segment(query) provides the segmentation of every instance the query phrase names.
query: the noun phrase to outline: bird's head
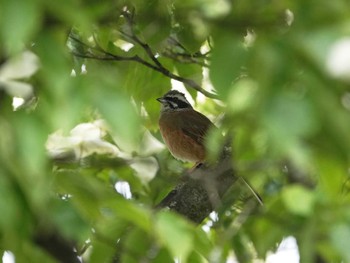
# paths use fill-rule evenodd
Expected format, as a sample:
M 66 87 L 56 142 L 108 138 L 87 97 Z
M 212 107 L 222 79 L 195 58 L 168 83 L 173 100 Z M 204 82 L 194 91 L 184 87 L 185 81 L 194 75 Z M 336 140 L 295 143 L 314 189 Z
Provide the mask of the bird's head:
M 192 108 L 191 104 L 189 103 L 184 94 L 176 90 L 171 90 L 161 97 L 156 99 L 162 104 L 162 111 L 171 111 L 175 110 L 188 109 Z

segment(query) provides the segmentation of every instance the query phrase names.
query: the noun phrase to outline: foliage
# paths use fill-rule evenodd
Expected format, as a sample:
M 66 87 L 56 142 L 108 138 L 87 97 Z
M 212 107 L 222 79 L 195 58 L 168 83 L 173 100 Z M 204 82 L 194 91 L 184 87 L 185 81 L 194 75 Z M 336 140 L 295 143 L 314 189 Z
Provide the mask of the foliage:
M 17 262 L 52 262 L 64 260 L 57 254 L 67 246 L 55 246 L 56 254 L 49 249 L 58 239 L 72 245 L 85 262 L 110 262 L 117 259 L 123 262 L 170 262 L 179 257 L 182 262 L 225 262 L 233 253 L 240 262 L 249 262 L 256 258 L 264 259 L 284 237 L 292 235 L 297 239 L 302 262 L 350 262 L 348 242 L 350 235 L 349 191 L 350 107 L 349 72 L 334 77 L 327 67 L 332 44 L 349 34 L 350 13 L 347 1 L 231 1 L 227 0 L 149 1 L 12 1 L 0 0 L 0 212 L 0 249 L 14 252 Z M 161 140 L 157 125 L 159 106 L 155 99 L 171 88 L 172 79 L 183 83 L 198 109 L 213 119 L 224 133 L 233 134 L 234 164 L 240 176 L 250 180 L 264 200 L 264 206 L 258 208 L 245 198 L 249 192 L 244 184 L 235 184 L 224 199 L 216 218 L 208 218 L 203 224 L 211 226 L 208 232 L 170 211 L 157 211 L 153 209 L 176 184 L 178 178 L 187 166 L 173 159 L 156 141 Z M 93 122 L 102 118 L 108 123 L 100 126 L 87 126 L 93 130 L 84 135 L 72 129 L 79 123 Z M 45 146 L 49 137 L 57 130 L 58 145 L 53 160 Z M 116 191 L 116 184 L 127 181 L 133 197 L 127 199 Z M 15 111 L 11 105 L 13 96 L 23 98 L 25 103 Z M 208 141 L 215 157 L 215 137 Z M 241 202 L 234 198 L 242 195 Z

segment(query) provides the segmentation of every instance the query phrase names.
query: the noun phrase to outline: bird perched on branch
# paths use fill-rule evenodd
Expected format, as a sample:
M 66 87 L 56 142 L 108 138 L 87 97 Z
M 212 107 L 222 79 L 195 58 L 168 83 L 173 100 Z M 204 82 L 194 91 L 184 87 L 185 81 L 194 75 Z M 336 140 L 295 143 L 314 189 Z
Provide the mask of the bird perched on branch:
M 161 104 L 161 109 L 159 123 L 160 131 L 164 141 L 172 155 L 177 159 L 189 162 L 194 162 L 196 167 L 206 161 L 205 137 L 210 129 L 216 129 L 215 125 L 205 116 L 193 109 L 193 108 L 186 98 L 184 94 L 176 90 L 171 90 L 161 97 L 157 99 Z M 239 177 L 247 186 L 256 198 L 261 205 L 262 201 L 260 197 L 257 193 L 244 178 Z
M 157 99 L 162 104 L 159 122 L 160 131 L 164 141 L 172 155 L 177 159 L 184 161 L 193 162 L 197 165 L 204 162 L 206 157 L 206 152 L 204 142 L 205 137 L 209 129 L 215 127 L 214 125 L 207 117 L 193 109 L 193 108 L 186 98 L 184 94 L 176 90 L 171 90 L 162 97 Z

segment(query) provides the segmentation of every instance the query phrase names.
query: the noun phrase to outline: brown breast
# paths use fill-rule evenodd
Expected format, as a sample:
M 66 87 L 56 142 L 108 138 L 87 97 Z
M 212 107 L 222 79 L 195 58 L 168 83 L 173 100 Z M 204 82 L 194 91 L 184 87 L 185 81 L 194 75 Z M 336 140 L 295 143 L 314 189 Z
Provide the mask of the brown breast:
M 203 138 L 211 125 L 213 125 L 208 118 L 192 109 L 177 111 L 169 112 L 163 112 L 159 120 L 160 130 L 165 143 L 173 156 L 178 159 L 191 162 L 199 163 L 205 161 L 205 150 Z

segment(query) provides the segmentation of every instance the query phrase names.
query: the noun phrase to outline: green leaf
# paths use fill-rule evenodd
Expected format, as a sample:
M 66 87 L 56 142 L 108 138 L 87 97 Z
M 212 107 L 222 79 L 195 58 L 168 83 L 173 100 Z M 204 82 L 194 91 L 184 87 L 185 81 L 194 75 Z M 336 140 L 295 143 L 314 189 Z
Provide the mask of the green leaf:
M 194 243 L 195 247 L 194 248 L 196 252 L 195 253 L 202 258 L 202 257 L 209 258 L 210 254 L 210 252 L 213 248 L 213 243 L 212 243 L 210 238 L 207 233 L 205 233 L 202 229 L 197 228 L 195 231 Z M 191 262 L 190 259 L 189 262 Z
M 16 118 L 14 118 L 15 128 L 17 132 L 17 142 L 19 146 L 18 149 L 19 158 L 22 158 L 23 165 L 26 167 L 28 173 L 38 176 L 43 169 L 46 164 L 47 160 L 46 152 L 45 147 L 45 142 L 47 138 L 47 132 L 44 122 L 43 124 L 37 116 L 28 116 L 25 112 L 21 112 L 17 114 Z
M 157 263 L 172 262 L 174 259 L 170 254 L 167 249 L 163 248 L 162 247 L 154 259 L 152 259 L 152 263 Z
M 141 109 L 141 105 L 144 107 L 149 117 L 150 118 L 146 120 L 149 121 L 148 127 L 154 128 L 157 124 L 157 121 L 159 117 L 160 105 L 156 100 L 168 91 L 171 87 L 170 78 L 166 77 L 159 72 L 139 64 L 132 64 L 129 69 L 125 74 L 124 78 L 126 82 L 122 85 L 126 88 L 125 92 L 130 95 L 134 98 L 137 104 Z M 173 66 L 173 63 L 166 60 L 161 62 L 163 66 L 171 70 Z
M 323 196 L 332 200 L 339 200 L 339 194 L 340 190 L 344 183 L 344 180 L 346 180 L 348 167 L 346 164 L 344 164 L 340 158 L 335 158 L 328 155 L 330 154 L 326 152 L 317 158 L 317 166 L 318 170 L 319 182 L 318 186 Z
M 289 230 L 288 226 L 277 224 L 272 220 L 267 219 L 270 216 L 275 217 L 279 215 L 274 215 L 275 211 L 280 211 L 281 207 L 280 205 L 275 206 L 271 208 L 273 214 L 267 214 L 265 218 L 260 220 L 255 220 L 251 222 L 251 224 L 246 225 L 245 228 L 249 234 L 249 236 L 253 243 L 259 257 L 264 257 L 268 251 L 275 248 L 278 243 L 283 239 L 283 237 L 289 234 Z
M 247 237 L 243 234 L 238 234 L 232 238 L 232 245 L 235 255 L 239 261 L 240 262 L 250 262 L 252 261 L 254 257 L 250 247 L 249 244 L 249 240 L 247 240 Z
M 101 216 L 100 206 L 101 200 L 106 200 L 111 194 L 110 188 L 107 191 L 105 184 L 93 177 L 89 175 L 89 171 L 85 170 L 78 172 L 74 170 L 72 171 L 65 169 L 63 169 L 56 174 L 55 179 L 55 185 L 57 193 L 65 194 L 69 194 L 75 197 L 71 199 L 75 207 L 84 218 L 88 218 L 95 221 Z M 114 195 L 116 199 L 117 196 Z
M 9 53 L 14 53 L 20 51 L 23 47 L 23 45 L 28 43 L 29 40 L 32 35 L 37 29 L 39 24 L 40 18 L 40 9 L 37 1 L 27 1 L 15 0 L 11 1 L 1 0 L 0 3 L 0 32 L 2 39 Z
M 156 224 L 156 233 L 160 242 L 164 244 L 169 250 L 173 257 L 180 257 L 185 263 L 187 258 L 192 250 L 194 246 L 194 238 L 192 230 L 188 222 L 176 215 L 168 212 L 161 212 L 157 215 Z
M 27 208 L 20 206 L 24 204 L 23 203 L 21 204 L 18 199 L 18 196 L 16 196 L 15 191 L 11 186 L 11 185 L 7 177 L 5 176 L 4 175 L 2 170 L 0 170 L 0 172 L 2 175 L 0 178 L 0 190 L 4 197 L 0 199 L 0 208 L 2 212 L 3 210 L 3 216 L 0 217 L 0 229 L 7 230 L 13 229 L 18 222 L 18 210 L 23 211 Z
M 129 200 L 119 199 L 117 200 L 112 200 L 111 202 L 111 206 L 113 206 L 115 213 L 116 211 L 117 216 L 134 224 L 148 233 L 151 231 L 151 227 L 152 225 L 150 212 L 145 208 Z
M 106 240 L 95 239 L 92 241 L 91 254 L 89 258 L 89 262 L 93 263 L 110 262 L 115 254 L 115 249 L 116 249 L 114 241 L 112 239 L 110 243 L 106 242 Z
M 153 47 L 155 46 L 159 46 L 163 40 L 169 36 L 171 29 L 170 8 L 170 4 L 167 2 L 156 0 L 151 0 L 149 1 L 133 1 L 133 5 L 135 6 L 136 14 L 138 21 L 137 27 L 138 31 L 137 33 L 141 36 L 141 40 L 142 39 Z
M 225 142 L 224 141 L 225 138 L 222 135 L 221 130 L 217 129 L 210 129 L 205 139 L 205 145 L 208 152 L 208 160 L 214 162 L 218 160 L 218 157 L 222 150 L 223 146 Z
M 182 77 L 188 78 L 195 81 L 197 84 L 201 85 L 203 77 L 202 72 L 202 68 L 200 65 L 196 64 L 176 63 L 175 62 L 175 66 L 177 70 L 179 75 Z M 190 94 L 193 90 L 194 89 L 189 89 Z
M 132 259 L 130 262 L 142 262 L 144 258 L 146 258 L 149 250 L 152 245 L 152 241 L 150 236 L 145 232 L 141 230 L 138 228 L 134 228 L 129 231 L 128 232 L 123 242 L 125 252 L 123 256 Z M 124 262 L 124 260 L 121 261 Z
M 319 130 L 319 119 L 312 104 L 308 98 L 299 99 L 290 94 L 285 92 L 280 92 L 275 95 L 271 94 L 266 103 L 265 110 L 263 113 L 262 120 L 270 139 L 270 146 L 274 147 L 280 155 L 288 156 L 297 166 L 303 169 L 307 169 L 310 167 L 311 157 L 309 150 L 308 145 L 304 143 L 305 139 L 309 138 Z
M 189 53 L 194 54 L 200 51 L 201 46 L 203 45 L 205 41 L 208 36 L 208 32 L 206 28 L 204 23 L 201 23 L 203 22 L 199 20 L 197 21 L 203 25 L 198 31 L 194 28 L 192 24 L 187 22 L 188 21 L 182 21 L 181 27 L 179 31 L 178 30 L 177 35 L 181 43 Z M 196 31 L 194 32 L 195 29 Z
M 331 241 L 335 248 L 336 248 L 343 258 L 344 262 L 349 262 L 350 260 L 349 239 L 350 241 L 350 229 L 349 224 L 338 224 L 333 227 L 332 228 L 330 232 Z
M 292 96 L 285 93 L 281 93 L 274 97 L 270 98 L 270 102 L 266 110 L 266 124 L 277 140 L 281 142 L 285 141 L 294 140 L 301 136 L 305 136 L 314 133 L 317 127 L 317 119 L 315 115 L 313 107 L 307 99 L 301 99 L 293 98 Z
M 293 186 L 289 186 L 283 190 L 282 194 L 282 198 L 288 210 L 292 213 L 297 214 L 295 215 L 307 216 L 311 214 L 312 214 L 314 208 L 315 198 L 314 194 L 309 190 L 299 185 L 291 185 Z
M 195 251 L 193 252 L 189 255 L 188 260 L 187 262 L 192 263 L 203 263 L 208 262 L 205 258 L 196 252 Z
M 251 79 L 247 78 L 242 78 L 235 83 L 231 90 L 227 99 L 228 110 L 232 111 L 233 113 L 245 111 L 246 110 L 253 106 L 256 101 L 256 97 L 257 93 L 258 85 L 256 82 Z
M 125 151 L 130 152 L 137 149 L 137 147 L 140 137 L 140 120 L 135 108 L 132 104 L 131 99 L 127 97 L 123 94 L 119 92 L 114 92 L 106 90 L 102 90 L 104 91 L 97 93 L 94 99 L 95 104 L 101 113 L 107 121 L 112 127 L 112 134 L 114 139 L 119 147 Z
M 88 234 L 90 234 L 90 226 L 85 222 L 81 216 L 77 211 L 72 204 L 71 200 L 57 200 L 51 207 L 51 212 L 53 217 L 53 221 L 54 221 L 57 227 L 64 235 L 70 239 L 77 240 L 84 242 L 88 238 Z
M 246 63 L 248 59 L 248 51 L 244 48 L 243 43 L 243 39 L 236 36 L 221 36 L 217 38 L 214 38 L 215 45 L 212 56 L 212 61 L 210 67 L 210 78 L 214 86 L 224 98 L 228 93 L 230 88 L 234 80 L 241 76 L 242 72 L 242 67 L 246 66 Z

